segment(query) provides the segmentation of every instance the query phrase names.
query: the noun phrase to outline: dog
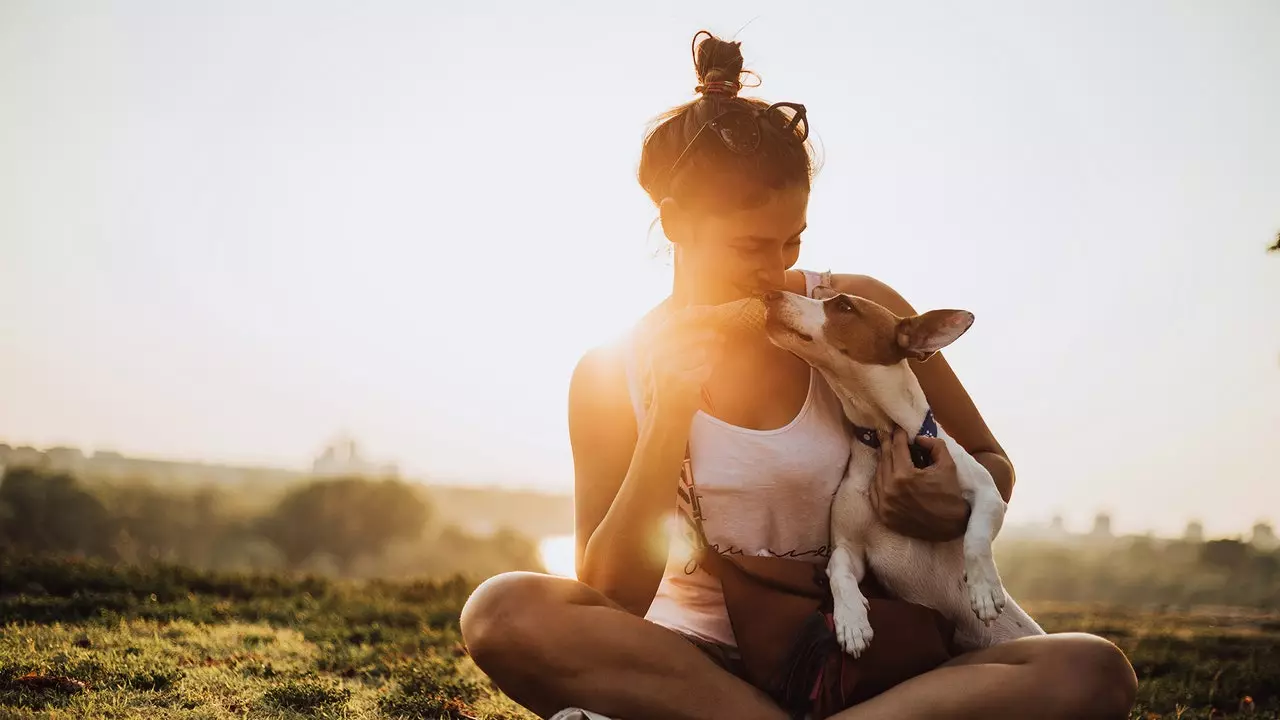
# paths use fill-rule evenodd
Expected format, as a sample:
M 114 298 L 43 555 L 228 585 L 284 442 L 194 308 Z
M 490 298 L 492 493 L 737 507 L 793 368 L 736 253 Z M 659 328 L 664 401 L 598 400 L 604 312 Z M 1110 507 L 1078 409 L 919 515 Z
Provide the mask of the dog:
M 866 298 L 834 292 L 826 275 L 811 297 L 778 291 L 765 295 L 765 331 L 774 344 L 799 356 L 820 372 L 840 399 L 855 436 L 846 473 L 835 494 L 831 512 L 832 551 L 826 568 L 833 597 L 835 633 L 844 651 L 858 658 L 874 639 L 868 616 L 869 602 L 858 587 L 869 569 L 892 596 L 935 609 L 956 624 L 955 644 L 965 651 L 987 647 L 1016 638 L 1045 632 L 1005 591 L 993 558 L 992 544 L 1001 527 L 1007 506 L 988 471 L 936 425 L 922 390 L 907 360 L 924 360 L 962 336 L 974 322 L 974 314 L 961 310 L 935 310 L 905 318 Z M 897 534 L 883 525 L 874 511 L 868 494 L 877 468 L 880 438 L 887 440 L 895 427 L 940 438 L 954 458 L 960 485 L 972 511 L 963 538 L 936 544 Z M 914 455 L 922 449 L 913 443 Z

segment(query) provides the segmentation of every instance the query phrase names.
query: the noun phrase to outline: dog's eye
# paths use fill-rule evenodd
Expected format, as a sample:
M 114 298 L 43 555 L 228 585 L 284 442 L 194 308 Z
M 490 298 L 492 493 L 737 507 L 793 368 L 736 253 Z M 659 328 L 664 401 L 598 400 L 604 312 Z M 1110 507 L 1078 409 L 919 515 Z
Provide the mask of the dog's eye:
M 844 312 L 854 312 L 854 307 L 850 299 L 844 295 L 840 295 L 835 298 L 833 302 L 837 310 Z

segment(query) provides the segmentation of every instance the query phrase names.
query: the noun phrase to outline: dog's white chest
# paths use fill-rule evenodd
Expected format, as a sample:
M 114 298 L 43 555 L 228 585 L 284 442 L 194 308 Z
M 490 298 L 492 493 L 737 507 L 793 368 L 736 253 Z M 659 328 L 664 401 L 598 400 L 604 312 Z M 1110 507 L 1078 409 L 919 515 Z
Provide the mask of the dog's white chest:
M 892 596 L 936 609 L 956 624 L 956 642 L 963 648 L 976 649 L 1026 635 L 1044 632 L 1005 592 L 990 557 L 990 543 L 973 540 L 974 532 L 954 541 L 934 543 L 901 535 L 884 526 L 872 508 L 868 494 L 876 469 L 878 451 L 855 443 L 845 479 L 835 495 L 831 521 L 835 551 L 840 557 L 833 559 L 832 573 L 839 573 L 851 569 L 860 577 L 858 557 Z M 855 588 L 832 577 L 833 594 L 853 597 Z M 981 483 L 981 476 L 966 475 L 962 458 L 956 458 L 964 482 Z M 860 616 L 854 601 L 846 600 L 846 615 Z M 859 633 L 846 631 L 856 647 Z M 987 521 L 976 517 L 971 523 Z M 987 531 L 979 527 L 977 536 Z M 841 599 L 837 596 L 837 616 Z
M 844 483 L 838 488 L 833 507 L 832 522 L 833 536 L 837 543 L 858 538 L 874 575 L 891 594 L 912 602 L 924 602 L 954 595 L 967 602 L 963 580 L 964 572 L 963 542 L 959 540 L 943 543 L 932 543 L 901 535 L 884 526 L 872 509 L 868 493 L 875 473 L 877 450 L 859 445 L 853 449 L 849 470 Z

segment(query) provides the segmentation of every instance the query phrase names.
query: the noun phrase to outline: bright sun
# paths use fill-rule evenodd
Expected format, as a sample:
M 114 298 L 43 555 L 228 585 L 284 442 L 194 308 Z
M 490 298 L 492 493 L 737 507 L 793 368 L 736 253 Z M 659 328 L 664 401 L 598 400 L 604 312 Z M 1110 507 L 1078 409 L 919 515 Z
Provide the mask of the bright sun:
M 559 535 L 544 537 L 539 544 L 539 554 L 544 567 L 550 574 L 576 579 L 575 541 L 573 535 Z
M 574 534 L 568 535 L 553 535 L 544 537 L 539 541 L 538 548 L 540 559 L 546 571 L 553 575 L 576 579 L 576 555 Z M 693 556 L 693 550 L 686 536 L 675 531 L 677 521 L 675 513 L 671 513 L 666 519 L 665 530 L 672 544 L 668 550 L 670 557 L 681 563 Z

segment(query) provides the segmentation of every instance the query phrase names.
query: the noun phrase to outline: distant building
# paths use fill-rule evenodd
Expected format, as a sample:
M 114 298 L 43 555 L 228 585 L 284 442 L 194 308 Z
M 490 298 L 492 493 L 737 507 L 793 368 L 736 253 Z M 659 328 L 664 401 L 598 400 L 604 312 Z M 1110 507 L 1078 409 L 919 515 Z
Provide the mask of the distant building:
M 1050 542 L 1066 542 L 1072 539 L 1071 535 L 1066 528 L 1062 515 L 1058 514 L 1052 517 L 1049 523 L 1030 522 L 1026 523 L 1005 523 L 1000 533 L 1000 537 L 1012 540 Z
M 313 462 L 312 472 L 316 475 L 328 477 L 398 477 L 398 467 L 393 464 L 378 464 L 368 461 L 363 457 L 355 440 L 346 434 L 338 436 L 327 445 Z
M 1063 516 L 1060 514 L 1055 514 L 1051 520 L 1049 528 L 1050 532 L 1061 535 L 1066 535 L 1067 533 Z
M 1192 543 L 1204 543 L 1204 529 L 1201 522 L 1193 520 L 1188 523 L 1183 535 L 1183 540 Z
M 1113 537 L 1112 524 L 1111 516 L 1108 513 L 1102 512 L 1095 516 L 1093 527 L 1090 533 L 1091 537 L 1097 539 L 1107 539 Z
M 1269 552 L 1280 548 L 1280 541 L 1270 523 L 1264 521 L 1260 521 L 1253 526 L 1251 532 L 1250 544 L 1256 549 Z

